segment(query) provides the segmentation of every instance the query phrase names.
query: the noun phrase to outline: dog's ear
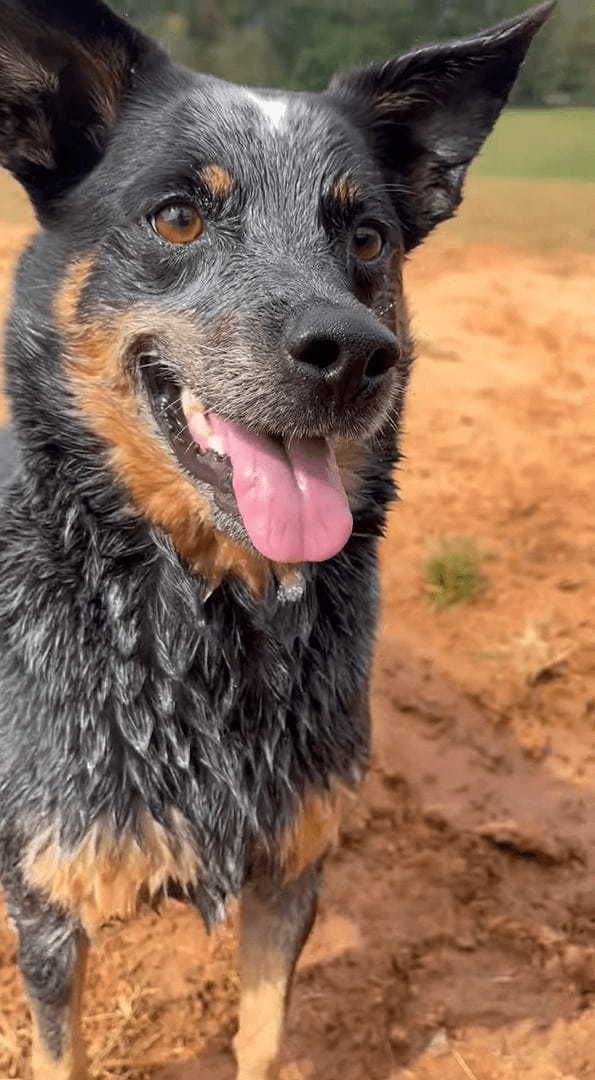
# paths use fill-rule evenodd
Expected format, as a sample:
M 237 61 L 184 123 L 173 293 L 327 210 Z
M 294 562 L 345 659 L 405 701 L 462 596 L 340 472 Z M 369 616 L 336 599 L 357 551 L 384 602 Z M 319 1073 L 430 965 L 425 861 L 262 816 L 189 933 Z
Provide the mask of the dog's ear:
M 421 49 L 381 65 L 372 65 L 348 75 L 335 77 L 328 90 L 362 124 L 386 178 L 387 188 L 397 207 L 409 249 L 422 240 L 436 224 L 452 216 L 460 202 L 466 170 L 492 128 L 507 98 L 533 37 L 552 11 L 556 3 L 547 2 L 508 22 L 470 38 Z
M 157 45 L 140 35 L 99 0 L 0 0 L 0 162 L 23 184 L 41 218 L 50 212 L 53 203 L 92 169 L 101 156 L 118 115 L 122 99 L 137 78 L 162 55 Z

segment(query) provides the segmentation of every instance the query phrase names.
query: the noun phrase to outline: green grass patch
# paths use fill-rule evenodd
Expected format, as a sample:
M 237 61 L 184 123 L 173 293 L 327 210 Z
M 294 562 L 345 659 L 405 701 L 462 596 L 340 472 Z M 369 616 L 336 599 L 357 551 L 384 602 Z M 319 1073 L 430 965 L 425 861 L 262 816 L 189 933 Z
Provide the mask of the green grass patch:
M 441 538 L 426 561 L 423 568 L 425 585 L 430 602 L 436 609 L 443 609 L 459 603 L 472 600 L 486 588 L 487 580 L 482 571 L 483 557 L 475 541 L 469 538 Z
M 594 150 L 595 108 L 562 108 L 558 109 L 509 109 L 502 115 L 473 168 L 473 174 L 481 176 L 533 179 L 549 179 L 595 181 L 595 155 Z

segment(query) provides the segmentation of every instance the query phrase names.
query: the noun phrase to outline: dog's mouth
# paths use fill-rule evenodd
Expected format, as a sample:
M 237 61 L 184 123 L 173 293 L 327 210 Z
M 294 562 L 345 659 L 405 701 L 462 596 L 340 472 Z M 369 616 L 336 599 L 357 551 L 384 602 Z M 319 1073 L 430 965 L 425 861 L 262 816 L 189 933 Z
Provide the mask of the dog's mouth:
M 208 486 L 213 501 L 225 514 L 240 518 L 251 544 L 265 557 L 279 563 L 289 563 L 327 560 L 341 551 L 351 534 L 353 522 L 331 442 L 322 437 L 288 439 L 264 435 L 206 410 L 190 390 L 181 386 L 165 368 L 154 365 L 142 373 L 155 419 L 179 464 L 194 481 Z

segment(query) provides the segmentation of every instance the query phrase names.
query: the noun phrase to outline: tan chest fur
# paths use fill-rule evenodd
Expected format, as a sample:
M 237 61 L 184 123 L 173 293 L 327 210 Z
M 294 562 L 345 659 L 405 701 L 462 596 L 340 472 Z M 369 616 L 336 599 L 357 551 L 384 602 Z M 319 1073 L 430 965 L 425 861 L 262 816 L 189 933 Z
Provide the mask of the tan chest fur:
M 199 856 L 192 842 L 187 822 L 176 810 L 170 814 L 170 828 L 166 829 L 147 814 L 136 833 L 128 832 L 116 836 L 109 823 L 99 821 L 93 826 L 76 849 L 67 852 L 61 849 L 56 829 L 46 829 L 30 843 L 24 855 L 23 868 L 27 881 L 46 895 L 51 902 L 73 914 L 91 936 L 103 925 L 115 919 L 126 920 L 136 915 L 142 903 L 149 903 L 166 895 L 172 883 L 177 891 L 188 892 L 200 879 L 201 869 Z M 317 863 L 336 842 L 341 818 L 348 796 L 345 789 L 337 787 L 328 793 L 310 792 L 306 797 L 293 823 L 278 840 L 276 860 L 284 880 L 294 879 L 308 867 Z
M 174 811 L 171 816 L 172 830 L 168 830 L 146 814 L 136 835 L 128 832 L 116 837 L 110 826 L 101 822 L 95 824 L 73 852 L 63 852 L 54 830 L 47 830 L 30 844 L 24 859 L 24 870 L 27 880 L 45 893 L 52 902 L 76 915 L 90 934 L 112 919 L 126 919 L 136 914 L 142 900 L 149 902 L 164 894 L 171 882 L 185 891 L 201 876 L 199 858 L 191 841 L 187 824 L 180 814 Z

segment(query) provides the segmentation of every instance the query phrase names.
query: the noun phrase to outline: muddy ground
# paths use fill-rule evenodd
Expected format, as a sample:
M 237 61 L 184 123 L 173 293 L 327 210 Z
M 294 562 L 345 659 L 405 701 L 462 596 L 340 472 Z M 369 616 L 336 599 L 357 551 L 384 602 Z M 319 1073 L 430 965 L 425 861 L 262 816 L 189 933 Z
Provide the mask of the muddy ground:
M 384 612 L 374 687 L 375 763 L 359 804 L 345 825 L 342 844 L 328 866 L 320 920 L 299 970 L 287 1036 L 284 1080 L 595 1080 L 595 555 L 593 409 L 595 338 L 585 316 L 592 302 L 595 256 L 576 252 L 529 253 L 502 247 L 450 244 L 447 238 L 416 255 L 407 274 L 420 352 L 407 417 L 401 506 L 394 511 L 383 551 Z M 161 919 L 146 916 L 130 927 L 105 929 L 94 952 L 85 1002 L 85 1024 L 95 1080 L 214 1080 L 227 1074 L 222 1053 L 233 1033 L 237 1000 L 233 924 L 208 941 L 194 916 L 173 904 Z M 472 603 L 437 613 L 428 602 L 421 566 L 436 536 L 474 536 L 486 557 L 487 590 Z M 9 929 L 0 921 L 0 1077 L 26 1078 L 29 1031 Z M 0 302 L 5 294 L 8 266 L 25 232 L 13 219 L 0 236 Z

